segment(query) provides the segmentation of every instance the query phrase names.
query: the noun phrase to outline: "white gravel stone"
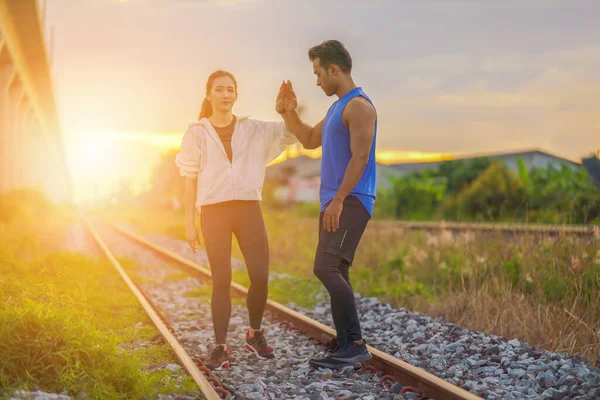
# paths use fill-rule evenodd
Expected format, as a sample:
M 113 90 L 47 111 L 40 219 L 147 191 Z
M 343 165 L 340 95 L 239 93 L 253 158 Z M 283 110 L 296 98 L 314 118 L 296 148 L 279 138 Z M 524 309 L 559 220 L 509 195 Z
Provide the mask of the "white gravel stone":
M 365 341 L 377 348 L 464 388 L 486 399 L 537 399 L 541 398 L 558 399 L 600 400 L 600 369 L 583 362 L 580 358 L 536 349 L 516 339 L 509 340 L 505 338 L 465 329 L 445 322 L 440 318 L 433 318 L 406 310 L 393 308 L 390 304 L 355 295 Z M 328 299 L 317 305 L 319 313 L 293 306 L 297 310 L 333 328 Z M 390 318 L 394 320 L 394 324 L 388 324 Z M 322 308 L 328 308 L 324 314 Z M 568 388 L 561 391 L 562 386 Z

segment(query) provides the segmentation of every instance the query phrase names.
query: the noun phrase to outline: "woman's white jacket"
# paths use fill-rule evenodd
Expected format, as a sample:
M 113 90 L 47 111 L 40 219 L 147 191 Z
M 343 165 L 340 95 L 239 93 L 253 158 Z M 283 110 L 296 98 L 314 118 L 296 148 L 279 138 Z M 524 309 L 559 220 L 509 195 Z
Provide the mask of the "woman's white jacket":
M 190 125 L 183 137 L 181 147 L 175 161 L 182 176 L 198 180 L 197 184 L 196 207 L 232 200 L 262 200 L 262 189 L 264 181 L 266 165 L 278 157 L 288 146 L 297 142 L 296 136 L 286 130 L 284 121 L 262 121 L 246 117 L 237 119 L 231 141 L 232 151 L 232 161 L 230 162 L 220 138 L 208 120 L 204 118 Z

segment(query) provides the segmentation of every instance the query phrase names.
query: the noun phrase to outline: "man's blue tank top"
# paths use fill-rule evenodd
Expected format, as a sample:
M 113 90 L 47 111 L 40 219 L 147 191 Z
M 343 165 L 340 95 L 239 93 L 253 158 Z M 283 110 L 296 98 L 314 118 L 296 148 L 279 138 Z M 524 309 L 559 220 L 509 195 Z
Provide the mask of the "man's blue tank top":
M 334 102 L 326 114 L 322 130 L 322 151 L 320 197 L 321 211 L 324 211 L 333 199 L 343 180 L 346 169 L 351 158 L 350 139 L 349 129 L 343 124 L 342 114 L 348 102 L 355 97 L 362 96 L 372 104 L 371 100 L 359 86 Z M 376 120 L 373 143 L 371 149 L 368 163 L 358 183 L 350 194 L 356 196 L 366 208 L 371 216 L 376 198 L 376 162 L 375 155 L 377 124 Z

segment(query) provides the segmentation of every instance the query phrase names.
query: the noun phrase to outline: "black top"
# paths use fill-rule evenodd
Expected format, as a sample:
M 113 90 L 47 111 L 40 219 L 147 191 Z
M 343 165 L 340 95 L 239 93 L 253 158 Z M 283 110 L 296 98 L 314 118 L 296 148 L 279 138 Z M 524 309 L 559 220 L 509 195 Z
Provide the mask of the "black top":
M 234 115 L 232 121 L 228 126 L 223 127 L 219 127 L 212 125 L 218 135 L 224 147 L 226 153 L 231 163 L 232 160 L 232 149 L 231 142 L 234 130 L 236 119 Z

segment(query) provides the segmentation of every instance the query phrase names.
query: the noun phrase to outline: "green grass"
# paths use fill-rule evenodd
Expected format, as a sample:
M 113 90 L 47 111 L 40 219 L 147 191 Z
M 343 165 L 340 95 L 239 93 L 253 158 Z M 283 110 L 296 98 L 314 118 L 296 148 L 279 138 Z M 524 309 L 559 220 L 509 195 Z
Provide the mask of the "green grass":
M 212 290 L 211 286 L 207 285 L 203 285 L 189 291 L 184 294 L 184 297 L 195 297 L 199 298 L 203 300 L 210 299 L 212 291 Z
M 202 301 L 207 302 L 211 301 L 212 289 L 209 283 L 205 285 L 201 286 L 191 290 L 184 294 L 185 297 L 195 297 Z M 232 296 L 232 305 L 245 306 L 246 304 L 245 299 L 237 296 Z
M 313 308 L 318 303 L 316 296 L 322 289 L 320 283 L 305 278 L 291 277 L 276 277 L 269 280 L 269 298 L 275 301 L 283 303 L 294 302 L 300 306 L 307 308 Z M 212 288 L 209 283 L 191 290 L 184 294 L 185 297 L 196 297 L 205 301 L 209 301 L 212 293 Z M 249 288 L 250 282 L 246 271 L 233 271 L 233 281 Z M 232 296 L 232 303 L 238 305 L 245 306 L 245 299 L 238 296 Z
M 164 280 L 168 280 L 173 281 L 183 280 L 189 278 L 190 276 L 188 273 L 184 272 L 174 272 L 176 273 L 169 274 L 164 277 Z
M 307 274 L 305 268 L 307 261 L 312 264 L 311 255 L 314 255 L 314 249 L 308 247 L 304 241 L 294 252 L 302 252 L 301 256 L 296 259 L 289 259 L 288 254 L 292 250 L 289 245 L 293 245 L 292 240 L 283 247 L 281 241 L 282 237 L 274 237 L 269 233 L 271 260 L 270 271 L 285 273 L 288 277 L 271 277 L 269 283 L 269 298 L 278 302 L 285 303 L 293 302 L 302 307 L 313 308 L 318 302 L 316 295 L 324 288 L 312 274 Z M 185 236 L 185 226 L 182 222 L 184 217 L 180 214 L 162 210 L 152 210 L 153 218 L 147 218 L 147 212 L 130 213 L 123 209 L 108 208 L 101 211 L 103 218 L 116 223 L 125 222 L 132 224 L 143 232 L 150 233 L 159 233 L 178 238 L 183 240 Z M 246 270 L 232 272 L 233 281 L 247 287 L 250 283 Z M 205 299 L 210 299 L 211 289 L 209 285 L 189 292 L 185 296 L 201 297 Z M 234 237 L 232 251 L 232 256 L 243 261 L 243 256 Z M 265 218 L 268 229 L 281 221 L 274 219 L 272 214 L 266 213 Z M 177 279 L 189 276 L 185 273 L 176 273 L 165 279 Z M 245 305 L 244 301 L 237 299 L 233 299 L 234 303 Z M 304 210 L 298 212 L 298 215 L 305 214 Z M 202 235 L 199 229 L 199 234 L 203 243 Z M 309 208 L 307 212 L 315 210 Z
M 277 278 L 272 280 L 269 285 L 269 297 L 278 302 L 285 304 L 289 302 L 293 302 L 302 307 L 309 309 L 313 309 L 319 301 L 317 295 L 324 289 L 321 283 L 315 278 L 309 278 L 292 277 L 288 278 Z
M 269 281 L 269 298 L 277 302 L 285 304 L 291 302 L 293 302 L 302 307 L 309 308 L 314 308 L 318 301 L 316 295 L 320 292 L 323 287 L 317 280 L 303 277 L 293 276 L 286 276 L 278 277 L 271 277 Z M 250 282 L 246 270 L 233 271 L 233 280 L 238 283 L 249 288 Z
M 45 391 L 59 393 L 65 391 L 74 396 L 85 391 L 93 399 L 133 399 L 152 398 L 159 394 L 192 394 L 198 391 L 197 385 L 183 372 L 181 378 L 171 379 L 172 373 L 160 369 L 151 371 L 153 365 L 163 362 L 176 363 L 175 357 L 168 345 L 149 343 L 158 333 L 139 304 L 111 265 L 103 259 L 94 259 L 84 255 L 61 252 L 56 250 L 67 223 L 76 219 L 66 210 L 59 212 L 36 197 L 23 197 L 20 202 L 9 196 L 0 197 L 0 209 L 15 208 L 15 213 L 5 212 L 0 230 L 0 377 L 0 395 L 14 389 L 31 390 L 35 387 Z M 35 224 L 43 214 L 44 232 Z M 145 342 L 149 346 L 134 349 L 134 343 Z

